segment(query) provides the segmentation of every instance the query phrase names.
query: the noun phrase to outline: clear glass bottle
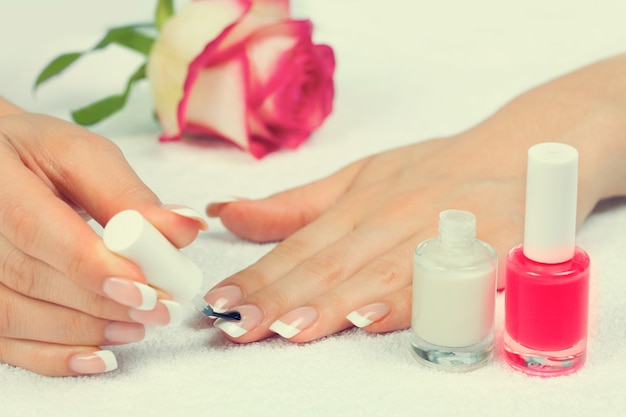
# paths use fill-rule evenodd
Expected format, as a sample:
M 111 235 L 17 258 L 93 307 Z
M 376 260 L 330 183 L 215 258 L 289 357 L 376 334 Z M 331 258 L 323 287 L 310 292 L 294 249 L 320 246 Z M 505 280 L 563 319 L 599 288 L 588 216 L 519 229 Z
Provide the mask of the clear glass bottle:
M 438 368 L 455 371 L 471 370 L 486 363 L 493 356 L 494 322 L 494 311 L 496 291 L 497 257 L 496 251 L 488 244 L 476 238 L 476 218 L 471 212 L 459 210 L 446 210 L 439 214 L 439 236 L 422 242 L 414 251 L 413 300 L 411 340 L 413 354 L 419 361 Z

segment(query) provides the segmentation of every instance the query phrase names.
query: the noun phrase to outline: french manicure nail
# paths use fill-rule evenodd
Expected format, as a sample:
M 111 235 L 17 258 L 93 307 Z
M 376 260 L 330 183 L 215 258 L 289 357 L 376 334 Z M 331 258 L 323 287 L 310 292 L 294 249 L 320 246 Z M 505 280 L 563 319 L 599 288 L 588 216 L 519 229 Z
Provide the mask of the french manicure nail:
M 182 308 L 180 304 L 174 301 L 168 300 L 159 300 L 159 301 L 154 309 L 149 311 L 143 310 L 131 309 L 129 315 L 132 320 L 138 323 L 161 326 L 176 326 L 182 324 Z
M 309 306 L 305 306 L 296 309 L 284 315 L 279 319 L 272 323 L 269 329 L 283 337 L 288 339 L 293 337 L 298 334 L 303 330 L 312 325 L 319 317 L 317 310 L 314 308 Z
M 373 303 L 360 308 L 350 313 L 345 317 L 355 326 L 361 328 L 365 327 L 385 317 L 390 311 L 388 305 L 381 303 Z
M 101 351 L 89 352 L 83 352 L 73 355 L 70 359 L 69 366 L 72 371 L 81 374 L 92 374 L 108 372 L 117 369 L 118 365 L 115 355 L 111 351 L 105 350 L 99 350 Z
M 105 329 L 104 336 L 107 342 L 114 344 L 124 344 L 142 341 L 143 340 L 147 340 L 153 337 L 155 333 L 155 329 L 154 326 L 139 324 L 141 323 L 119 322 L 110 322 Z
M 208 230 L 208 224 L 201 213 L 190 207 L 181 205 L 165 205 L 161 207 L 180 216 L 187 218 L 197 221 L 199 229 L 204 231 Z
M 263 317 L 261 311 L 257 307 L 250 305 L 237 306 L 237 310 L 241 315 L 241 320 L 237 321 L 233 321 L 222 319 L 217 319 L 214 323 L 215 326 L 233 338 L 237 338 L 242 336 L 258 326 L 261 322 Z
M 214 201 L 209 203 L 206 210 L 209 217 L 218 217 L 221 209 L 228 204 L 234 202 L 243 200 L 247 200 L 246 198 L 236 197 L 230 196 L 228 197 L 215 199 Z
M 243 297 L 242 293 L 239 287 L 231 285 L 221 287 L 210 290 L 204 297 L 204 300 L 211 306 L 214 311 L 221 312 L 231 309 L 238 303 L 240 302 Z
M 157 293 L 155 289 L 145 284 L 133 281 L 128 279 L 115 277 L 111 277 L 104 280 L 103 285 L 103 292 L 111 299 L 121 304 L 140 310 L 151 310 L 155 308 L 157 301 Z

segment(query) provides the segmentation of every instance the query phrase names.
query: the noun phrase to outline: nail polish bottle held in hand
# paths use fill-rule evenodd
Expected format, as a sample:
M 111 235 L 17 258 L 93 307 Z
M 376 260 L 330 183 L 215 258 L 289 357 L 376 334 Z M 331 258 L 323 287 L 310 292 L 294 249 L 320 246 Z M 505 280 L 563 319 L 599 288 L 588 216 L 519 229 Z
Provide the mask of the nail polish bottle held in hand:
M 124 210 L 112 217 L 105 227 L 103 235 L 104 244 L 111 251 L 132 261 L 141 268 L 149 284 L 165 291 L 177 302 L 182 303 L 190 301 L 198 292 L 202 284 L 203 276 L 202 271 L 187 257 L 174 246 L 151 224 L 138 212 L 134 210 Z
M 149 284 L 166 292 L 178 303 L 192 302 L 198 311 L 208 317 L 232 320 L 241 320 L 241 314 L 236 311 L 215 312 L 198 293 L 203 281 L 203 273 L 195 264 L 170 242 L 136 210 L 124 210 L 112 217 L 104 228 L 103 241 L 107 249 L 134 262 L 143 272 Z
M 575 245 L 578 168 L 578 151 L 571 146 L 559 143 L 542 143 L 529 148 L 528 161 L 524 242 L 511 250 L 507 257 L 506 274 L 504 355 L 507 362 L 514 368 L 533 375 L 548 376 L 568 374 L 580 368 L 585 361 L 586 351 L 588 311 L 589 273 L 590 260 L 586 252 Z
M 411 338 L 413 355 L 420 361 L 437 368 L 454 371 L 467 371 L 483 365 L 493 356 L 494 309 L 496 290 L 497 254 L 490 245 L 476 238 L 476 218 L 471 212 L 458 210 L 447 210 L 439 214 L 439 236 L 422 242 L 414 251 L 413 302 Z

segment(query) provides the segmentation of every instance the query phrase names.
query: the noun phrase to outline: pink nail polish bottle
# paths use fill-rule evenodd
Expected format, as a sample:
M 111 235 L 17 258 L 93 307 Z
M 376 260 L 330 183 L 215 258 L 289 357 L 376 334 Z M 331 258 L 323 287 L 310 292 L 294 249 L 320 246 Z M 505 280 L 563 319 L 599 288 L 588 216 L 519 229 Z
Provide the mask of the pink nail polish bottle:
M 568 374 L 580 368 L 585 361 L 587 336 L 589 272 L 590 260 L 586 252 L 575 245 L 578 168 L 578 151 L 571 146 L 559 143 L 542 143 L 530 147 L 528 154 L 524 243 L 512 249 L 508 255 L 506 268 L 504 356 L 507 362 L 514 368 L 532 375 L 553 376 Z

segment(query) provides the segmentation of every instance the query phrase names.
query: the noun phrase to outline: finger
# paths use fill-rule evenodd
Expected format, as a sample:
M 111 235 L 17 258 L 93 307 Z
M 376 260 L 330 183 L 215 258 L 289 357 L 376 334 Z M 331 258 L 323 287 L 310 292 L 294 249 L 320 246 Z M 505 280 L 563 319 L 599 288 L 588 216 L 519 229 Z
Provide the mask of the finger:
M 204 298 L 214 309 L 221 310 L 229 309 L 240 303 L 242 299 L 268 286 L 287 274 L 305 260 L 313 256 L 320 250 L 333 244 L 353 230 L 355 222 L 349 209 L 336 214 L 328 212 L 314 223 L 301 229 L 282 242 L 275 248 L 249 267 L 224 280 L 217 286 L 208 292 Z
M 12 339 L 0 337 L 0 363 L 5 363 L 32 371 L 45 376 L 70 376 L 103 373 L 111 371 L 117 368 L 118 364 L 114 354 L 110 351 L 88 346 L 67 346 L 27 340 Z
M 175 211 L 159 209 L 161 203 L 155 194 L 141 180 L 130 166 L 121 151 L 114 143 L 79 126 L 48 116 L 31 114 L 26 116 L 3 118 L 2 124 L 5 132 L 20 132 L 6 138 L 16 151 L 20 159 L 59 197 L 84 210 L 99 223 L 103 225 L 116 213 L 125 209 L 135 209 L 143 213 L 149 221 L 165 234 L 167 238 L 179 247 L 185 246 L 195 239 L 199 228 L 203 225 L 185 217 L 176 215 Z
M 137 342 L 151 335 L 152 328 L 144 324 L 104 320 L 81 312 L 57 305 L 26 297 L 0 284 L 0 336 L 9 338 L 41 341 L 50 343 L 72 345 L 113 345 Z
M 0 236 L 0 263 L 2 270 L 0 277 L 0 282 L 14 291 L 27 297 L 45 301 L 63 306 L 86 313 L 92 316 L 114 321 L 133 321 L 145 324 L 156 325 L 175 325 L 181 322 L 182 316 L 182 306 L 170 300 L 159 300 L 154 309 L 145 311 L 133 309 L 118 303 L 108 298 L 89 291 L 63 275 L 46 264 L 23 253 L 11 245 L 7 240 Z M 160 297 L 167 297 L 164 293 Z
M 107 251 L 96 234 L 55 192 L 55 187 L 43 181 L 36 163 L 21 158 L 24 151 L 19 152 L 9 147 L 5 147 L 0 150 L 0 157 L 4 161 L 0 166 L 0 205 L 2 212 L 0 218 L 0 232 L 18 248 L 34 258 L 43 260 L 66 276 L 71 277 L 86 288 L 104 296 L 104 281 L 110 277 L 122 277 L 134 281 L 145 282 L 145 278 L 135 265 Z M 198 233 L 198 221 L 174 211 L 161 209 L 155 206 L 149 206 L 143 209 L 147 217 L 151 218 L 160 228 L 170 230 L 169 237 L 173 234 L 178 236 L 178 245 L 185 244 Z M 23 198 L 25 189 L 28 193 L 28 198 Z M 25 163 L 34 170 L 26 169 Z
M 86 223 L 65 203 L 57 198 L 31 171 L 25 169 L 19 160 L 4 158 L 5 163 L 0 165 L 0 205 L 2 209 L 0 220 L 0 233 L 18 249 L 33 258 L 42 260 L 65 276 L 71 277 L 91 291 L 104 295 L 104 281 L 107 277 L 118 276 L 145 283 L 145 279 L 138 268 L 130 262 L 108 252 L 93 229 Z M 24 191 L 28 189 L 28 198 L 18 198 Z M 9 178 L 16 179 L 9 182 Z
M 376 333 L 382 333 L 405 329 L 411 327 L 412 301 L 412 285 L 381 298 L 378 302 L 366 305 L 356 310 L 352 317 L 351 323 L 369 332 Z
M 337 317 L 337 310 L 345 300 L 336 298 L 333 290 L 352 277 L 372 259 L 376 259 L 408 239 L 410 231 L 400 223 L 388 223 L 387 228 L 374 228 L 366 224 L 347 234 L 336 242 L 301 263 L 276 281 L 248 295 L 235 306 L 227 306 L 245 312 L 243 319 L 237 323 L 219 320 L 214 324 L 239 342 L 247 342 L 261 339 L 271 334 L 269 326 L 279 326 L 287 319 L 289 327 L 294 322 L 298 322 L 298 330 L 315 324 L 319 318 L 320 312 L 327 313 L 322 309 L 318 310 L 308 304 L 313 300 L 322 304 L 331 311 L 327 318 L 329 327 L 325 330 L 323 326 L 314 330 L 321 334 L 327 331 L 332 332 L 340 328 L 347 311 L 341 311 Z M 360 281 L 362 285 L 358 291 L 368 291 L 372 288 L 369 282 Z M 397 257 L 406 259 L 407 255 L 399 248 Z M 240 288 L 248 289 L 246 282 L 240 282 Z M 306 304 L 310 306 L 305 310 L 298 308 Z M 383 275 L 380 279 L 384 281 L 388 275 Z M 406 274 L 398 276 L 404 279 Z M 338 322 L 330 324 L 339 318 Z M 210 300 L 210 293 L 206 298 Z
M 256 200 L 239 200 L 231 202 L 212 203 L 207 206 L 207 214 L 211 217 L 219 217 L 226 228 L 238 236 L 257 242 L 265 242 L 281 240 L 285 238 L 317 218 L 329 207 L 344 195 L 366 160 L 361 160 L 347 167 L 328 177 L 297 188 L 275 194 L 267 198 Z
M 58 271 L 37 259 L 30 257 L 15 247 L 6 239 L 0 235 L 0 264 L 2 268 L 0 275 L 0 282 L 9 288 L 25 296 L 66 306 L 89 314 L 93 316 L 113 320 L 121 320 L 130 321 L 129 308 L 118 303 L 108 298 L 89 291 L 63 275 Z
M 381 331 L 397 330 L 397 326 L 410 321 L 410 314 L 405 318 L 398 314 L 405 311 L 401 305 L 388 304 L 397 301 L 401 303 L 405 302 L 403 293 L 404 289 L 411 286 L 412 278 L 412 264 L 408 260 L 420 238 L 413 236 L 368 264 L 340 285 L 306 302 L 304 307 L 297 308 L 279 318 L 270 326 L 271 330 L 294 342 L 306 342 L 332 334 L 352 325 L 364 327 L 376 321 L 385 319 Z M 410 292 L 407 298 L 410 306 Z
M 403 240 L 411 230 L 402 222 L 413 216 L 413 211 L 408 209 L 409 204 L 403 203 L 397 205 L 385 196 L 385 184 L 378 185 L 350 193 L 342 198 L 314 222 L 300 229 L 251 266 L 226 279 L 206 294 L 205 299 L 214 309 L 229 309 L 240 303 L 242 299 L 268 286 L 281 278 L 287 283 L 292 276 L 298 283 L 302 283 L 302 276 L 290 271 L 298 267 L 304 269 L 303 276 L 316 277 L 323 273 L 330 278 L 340 276 L 345 279 L 345 273 L 338 272 L 339 268 L 348 270 L 342 266 L 343 260 L 360 260 L 365 263 L 366 253 L 355 253 L 360 251 L 362 246 L 366 246 L 376 253 L 382 253 L 385 249 L 384 241 L 388 241 L 390 245 Z M 362 222 L 362 218 L 379 208 L 382 220 L 375 217 L 353 236 L 347 236 Z M 343 246 L 353 248 L 355 252 L 341 255 L 342 251 L 337 251 L 336 246 L 328 248 L 343 239 L 347 243 Z M 299 291 L 306 292 L 306 287 L 302 286 Z M 318 255 L 319 251 L 324 251 L 325 255 Z M 406 206 L 400 210 L 399 205 Z M 377 242 L 376 239 L 385 239 Z

